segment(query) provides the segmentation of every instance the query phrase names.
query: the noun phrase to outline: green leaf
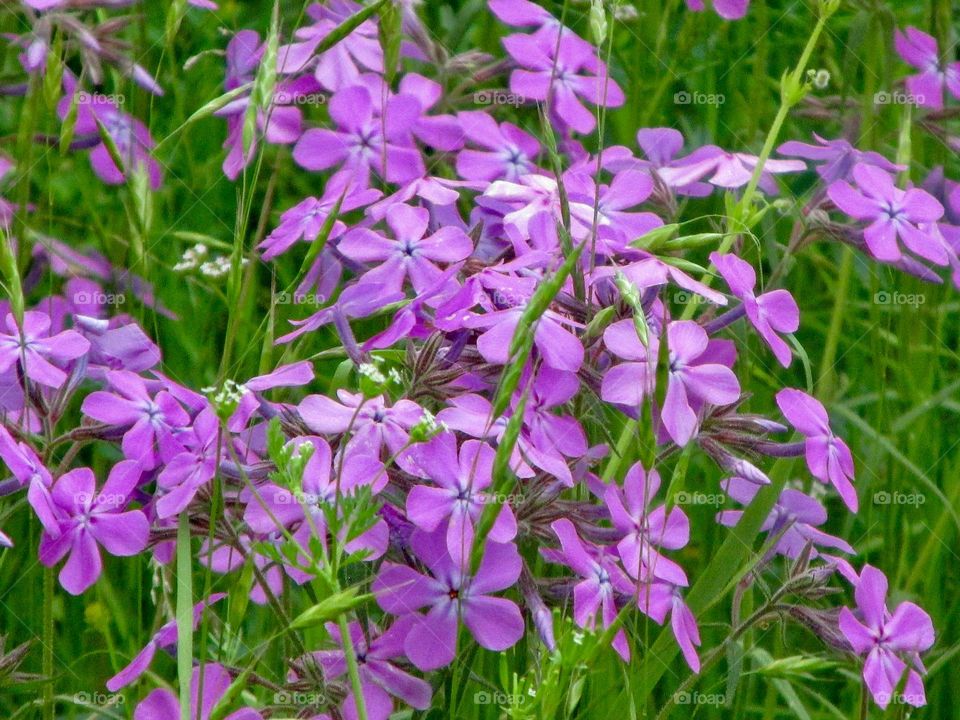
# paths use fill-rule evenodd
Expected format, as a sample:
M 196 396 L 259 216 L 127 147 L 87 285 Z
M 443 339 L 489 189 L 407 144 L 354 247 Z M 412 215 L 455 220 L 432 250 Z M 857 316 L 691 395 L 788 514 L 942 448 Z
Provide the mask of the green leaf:
M 373 594 L 368 593 L 360 594 L 358 586 L 353 586 L 330 596 L 303 612 L 290 623 L 290 628 L 296 630 L 313 627 L 335 619 L 356 607 L 374 598 Z

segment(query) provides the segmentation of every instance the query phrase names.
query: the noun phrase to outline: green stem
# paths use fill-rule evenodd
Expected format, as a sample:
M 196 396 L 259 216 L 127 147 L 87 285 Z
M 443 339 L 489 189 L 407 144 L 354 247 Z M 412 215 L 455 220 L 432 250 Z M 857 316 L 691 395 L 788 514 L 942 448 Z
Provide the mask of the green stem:
M 846 308 L 849 286 L 852 274 L 854 254 L 852 249 L 846 246 L 842 249 L 842 256 L 830 325 L 819 372 L 817 394 L 821 398 L 829 398 L 832 391 L 833 377 L 833 370 Z
M 190 685 L 192 672 L 193 640 L 192 571 L 192 565 L 189 516 L 187 512 L 182 512 L 179 518 L 176 553 L 176 571 L 177 589 L 176 594 L 177 660 L 180 707 L 180 720 L 190 720 Z
M 368 720 L 356 656 L 347 621 L 345 615 L 341 614 L 338 618 L 338 624 L 342 640 L 343 649 L 346 656 L 350 681 L 359 720 Z
M 45 566 L 43 577 L 44 594 L 43 613 L 43 633 L 44 637 L 42 659 L 42 669 L 45 682 L 43 690 L 43 720 L 54 720 L 54 697 L 53 674 L 54 656 L 53 652 L 54 636 L 53 600 L 55 590 L 54 583 L 54 568 Z

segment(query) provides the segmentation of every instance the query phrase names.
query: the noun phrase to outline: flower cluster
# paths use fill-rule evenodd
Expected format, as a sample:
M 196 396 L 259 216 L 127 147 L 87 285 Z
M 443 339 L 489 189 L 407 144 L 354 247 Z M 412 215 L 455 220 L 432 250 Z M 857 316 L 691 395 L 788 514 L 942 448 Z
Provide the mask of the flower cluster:
M 303 25 L 278 44 L 250 29 L 234 33 L 226 47 L 223 174 L 239 178 L 268 143 L 284 147 L 318 192 L 285 208 L 257 248 L 263 263 L 302 269 L 289 291 L 317 298 L 319 307 L 293 307 L 276 339 L 290 361 L 253 377 L 224 378 L 201 392 L 165 374 L 159 349 L 131 315 L 76 301 L 78 288 L 106 294 L 118 281 L 110 261 L 50 241 L 37 254 L 62 288 L 25 308 L 0 300 L 0 457 L 11 473 L 0 493 L 26 496 L 42 530 L 38 556 L 71 595 L 86 592 L 104 572 L 102 553 L 125 557 L 147 553 L 167 565 L 178 550 L 178 518 L 202 544 L 197 560 L 217 576 L 248 574 L 250 600 L 286 616 L 282 596 L 313 597 L 319 587 L 337 598 L 346 566 L 364 580 L 365 609 L 345 601 L 338 624 L 325 615 L 327 644 L 289 656 L 285 677 L 291 690 L 323 683 L 327 713 L 384 720 L 401 704 L 426 710 L 437 687 L 432 675 L 474 644 L 497 653 L 515 647 L 530 630 L 551 651 L 567 623 L 604 639 L 625 662 L 642 646 L 636 621 L 667 625 L 689 669 L 700 672 L 704 649 L 683 552 L 697 542 L 696 515 L 676 499 L 682 489 L 721 493 L 745 508 L 762 506 L 766 549 L 750 576 L 776 578 L 784 563 L 810 581 L 790 602 L 820 600 L 833 580 L 854 587 L 857 609 L 844 608 L 821 633 L 865 660 L 864 682 L 882 708 L 904 680 L 908 702 L 924 704 L 920 655 L 935 641 L 931 619 L 912 602 L 886 609 L 887 578 L 868 564 L 855 571 L 851 544 L 824 531 L 828 506 L 859 510 L 853 456 L 819 400 L 786 386 L 757 401 L 744 394 L 739 374 L 745 352 L 774 372 L 796 360 L 801 309 L 782 281 L 786 272 L 750 252 L 748 215 L 766 212 L 787 177 L 816 169 L 821 187 L 804 210 L 817 236 L 847 243 L 886 263 L 934 282 L 947 267 L 960 288 L 960 195 L 955 184 L 934 175 L 924 189 L 896 179 L 901 167 L 842 139 L 784 143 L 774 158 L 742 148 L 693 147 L 673 128 L 642 128 L 634 147 L 595 147 L 607 110 L 624 104 L 625 96 L 598 48 L 532 1 L 490 0 L 489 9 L 506 27 L 503 62 L 484 68 L 483 80 L 501 80 L 522 103 L 480 110 L 433 78 L 401 68 L 440 56 L 411 6 L 399 6 L 397 57 L 380 44 L 387 20 L 371 14 L 331 45 L 327 40 L 363 8 L 350 0 L 310 6 Z M 59 113 L 104 183 L 121 184 L 140 174 L 155 189 L 164 182 L 147 127 L 112 100 L 82 92 L 79 78 L 64 69 Z M 17 39 L 27 73 L 46 68 L 49 33 L 67 31 L 89 70 L 109 61 L 153 93 L 161 89 L 109 36 L 71 21 L 81 3 L 33 2 L 33 30 Z M 960 96 L 957 65 L 942 66 L 933 39 L 911 28 L 896 37 L 897 51 L 920 72 L 906 86 L 941 108 L 945 91 Z M 723 192 L 743 209 L 739 225 L 690 234 L 683 216 L 701 200 Z M 243 669 L 208 662 L 194 667 L 194 703 L 206 718 Z M 329 394 L 316 389 L 312 348 L 334 333 L 349 371 Z M 166 625 L 108 686 L 112 691 L 138 681 L 158 650 L 176 644 L 176 625 Z M 136 718 L 176 717 L 180 701 L 166 689 L 155 689 L 137 707 Z M 785 480 L 769 471 L 777 459 L 803 457 L 808 475 Z M 102 483 L 83 448 L 92 442 L 113 459 Z M 715 465 L 721 481 L 710 487 L 688 469 L 698 456 Z M 711 6 L 723 19 L 742 17 L 750 3 L 715 0 Z M 718 507 L 715 522 L 736 527 L 749 511 Z M 588 412 L 622 432 L 619 441 L 583 421 Z M 260 719 L 270 703 L 238 710 L 229 718 Z M 213 595 L 194 607 L 194 624 L 223 596 Z M 198 248 L 177 267 L 193 269 L 207 252 Z M 138 295 L 161 312 L 149 288 L 137 283 Z M 300 100 L 324 96 L 322 114 Z M 766 401 L 778 417 L 747 410 Z

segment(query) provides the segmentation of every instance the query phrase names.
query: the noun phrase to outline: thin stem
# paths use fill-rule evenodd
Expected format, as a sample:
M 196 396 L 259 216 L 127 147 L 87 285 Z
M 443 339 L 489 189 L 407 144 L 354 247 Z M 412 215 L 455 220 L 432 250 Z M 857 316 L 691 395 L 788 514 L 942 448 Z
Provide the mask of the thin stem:
M 54 595 L 54 567 L 45 567 L 43 575 L 44 596 L 43 611 L 43 633 L 44 637 L 42 659 L 42 668 L 45 681 L 43 692 L 43 720 L 54 720 L 55 714 L 53 676 L 54 655 L 53 651 L 54 639 L 53 599 Z
M 192 571 L 189 515 L 185 510 L 179 517 L 176 552 L 176 573 L 177 587 L 176 596 L 177 656 L 180 709 L 180 720 L 190 720 L 191 700 L 190 685 L 192 672 L 193 642 Z
M 338 624 L 342 640 L 343 649 L 346 656 L 350 681 L 359 720 L 368 720 L 367 712 L 360 679 L 358 665 L 354 647 L 345 615 L 341 614 L 338 618 Z

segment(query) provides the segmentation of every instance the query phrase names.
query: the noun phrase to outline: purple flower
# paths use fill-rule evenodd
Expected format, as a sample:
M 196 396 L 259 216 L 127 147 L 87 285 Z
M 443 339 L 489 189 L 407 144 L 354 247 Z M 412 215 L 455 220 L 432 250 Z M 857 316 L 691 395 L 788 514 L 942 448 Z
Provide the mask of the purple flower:
M 124 668 L 106 682 L 106 687 L 110 692 L 114 692 L 134 682 L 146 672 L 152 662 L 157 650 L 175 647 L 178 635 L 176 619 L 174 619 L 164 625 L 155 633 L 137 656 Z M 225 597 L 227 593 L 217 593 L 193 606 L 193 619 L 192 624 L 194 631 L 198 627 L 204 610 Z
M 550 101 L 552 115 L 565 125 L 582 134 L 592 133 L 596 125 L 595 115 L 584 106 L 582 100 L 607 107 L 618 107 L 624 103 L 623 92 L 614 80 L 608 76 L 605 64 L 597 58 L 592 48 L 580 39 L 564 32 L 557 44 L 556 37 L 516 34 L 503 39 L 504 47 L 520 67 L 512 72 L 510 83 L 511 91 L 526 98 L 542 101 Z
M 397 697 L 416 709 L 425 710 L 431 705 L 432 689 L 429 683 L 413 676 L 390 662 L 404 656 L 404 641 L 415 621 L 411 615 L 396 620 L 387 631 L 379 633 L 376 626 L 370 625 L 371 638 L 369 642 L 359 622 L 349 622 L 349 630 L 358 666 L 364 702 L 369 720 L 387 720 L 394 709 L 391 696 Z M 319 663 L 328 682 L 335 681 L 347 673 L 347 661 L 339 628 L 334 623 L 327 623 L 326 628 L 339 649 L 314 652 L 313 656 Z M 358 716 L 352 687 L 342 706 L 345 720 L 356 720 Z
M 257 129 L 269 143 L 288 144 L 295 142 L 302 134 L 302 115 L 300 109 L 289 104 L 299 95 L 312 92 L 316 89 L 316 83 L 308 78 L 308 82 L 279 82 L 268 111 L 258 108 L 256 115 Z M 229 151 L 221 166 L 227 179 L 234 180 L 255 156 L 259 137 L 255 133 L 245 154 L 243 132 L 251 95 L 247 94 L 234 100 L 214 113 L 227 120 L 227 136 L 223 147 Z M 226 73 L 224 87 L 229 92 L 253 81 L 265 50 L 265 44 L 261 44 L 259 34 L 252 30 L 241 30 L 233 36 L 226 48 Z
M 791 364 L 792 356 L 789 346 L 779 337 L 778 333 L 791 334 L 799 328 L 799 310 L 793 296 L 786 290 L 780 289 L 758 295 L 754 292 L 756 284 L 756 275 L 752 266 L 733 254 L 720 255 L 715 252 L 710 254 L 710 259 L 729 286 L 732 293 L 742 301 L 747 317 L 773 351 L 778 361 L 786 368 Z
M 829 426 L 829 419 L 825 409 L 819 401 L 799 390 L 787 388 L 777 394 L 776 401 L 787 420 L 806 437 L 805 450 L 807 465 L 812 475 L 822 482 L 833 484 L 850 511 L 857 512 L 858 500 L 856 491 L 851 482 L 854 476 L 854 467 L 851 453 L 844 441 L 835 436 Z
M 322 198 L 308 197 L 282 214 L 279 225 L 259 245 L 264 262 L 270 260 L 285 252 L 297 242 L 312 243 L 318 236 L 330 213 L 342 196 L 340 212 L 346 213 L 374 202 L 381 196 L 380 191 L 372 189 L 358 191 L 350 185 L 346 190 L 332 182 L 327 184 Z M 334 239 L 342 235 L 346 228 L 342 222 L 336 221 L 329 238 Z
M 869 223 L 864 232 L 864 238 L 871 254 L 879 260 L 889 262 L 898 261 L 903 256 L 896 240 L 900 239 L 910 251 L 923 258 L 939 265 L 947 265 L 948 257 L 943 245 L 930 235 L 930 230 L 921 229 L 920 225 L 937 221 L 944 215 L 944 208 L 935 198 L 922 189 L 914 188 L 905 191 L 897 188 L 888 173 L 874 166 L 860 164 L 853 168 L 853 176 L 857 184 L 856 188 L 841 180 L 829 185 L 828 195 L 838 208 L 855 219 Z
M 647 172 L 636 170 L 625 170 L 616 174 L 610 185 L 601 185 L 598 192 L 591 177 L 586 175 L 574 175 L 568 185 L 572 223 L 571 232 L 575 239 L 583 241 L 591 237 L 596 226 L 597 248 L 601 254 L 610 255 L 626 252 L 630 242 L 663 225 L 661 218 L 652 212 L 631 212 L 630 208 L 638 206 L 649 198 L 654 188 L 653 180 Z
M 715 405 L 726 405 L 734 402 L 739 398 L 740 388 L 737 378 L 729 367 L 711 360 L 708 350 L 709 341 L 706 332 L 695 321 L 674 321 L 667 326 L 668 354 L 668 385 L 661 415 L 664 426 L 672 439 L 682 448 L 697 434 L 699 422 L 691 401 L 697 400 Z
M 532 465 L 557 478 L 568 487 L 574 486 L 574 479 L 558 444 L 569 452 L 572 447 L 570 438 L 550 437 L 543 445 L 536 444 L 542 441 L 539 432 L 529 425 L 533 416 L 528 411 L 525 415 L 524 425 L 511 458 L 511 468 L 520 478 L 534 477 Z M 507 426 L 509 415 L 493 418 L 491 402 L 478 394 L 465 394 L 448 401 L 448 406 L 439 412 L 436 419 L 453 430 L 478 438 L 500 442 Z M 572 444 L 579 440 L 574 438 Z
M 838 180 L 847 180 L 851 178 L 853 169 L 858 163 L 872 165 L 888 172 L 896 172 L 903 170 L 902 166 L 896 165 L 877 152 L 858 150 L 845 139 L 827 140 L 814 133 L 818 146 L 797 141 L 788 141 L 777 148 L 781 155 L 794 156 L 823 163 L 817 166 L 817 172 L 826 184 Z
M 387 406 L 382 396 L 366 399 L 360 394 L 353 394 L 341 389 L 338 393 L 341 403 L 322 395 L 311 395 L 305 398 L 298 407 L 299 416 L 311 431 L 321 434 L 341 434 L 349 431 L 353 433 L 346 446 L 347 454 L 357 451 L 379 458 L 384 444 L 392 455 L 399 452 L 409 443 L 409 430 L 421 420 L 423 409 L 411 400 L 401 399 L 391 406 Z
M 8 333 L 0 332 L 0 374 L 4 373 L 18 363 L 26 376 L 39 384 L 54 388 L 60 388 L 67 379 L 67 374 L 53 363 L 65 363 L 83 356 L 90 349 L 90 343 L 75 330 L 65 330 L 55 335 L 50 336 L 51 320 L 48 314 L 37 311 L 24 312 L 22 333 L 12 313 L 5 316 L 5 323 Z
M 596 624 L 598 612 L 604 628 L 609 627 L 617 617 L 616 593 L 631 595 L 635 589 L 626 575 L 609 554 L 602 550 L 588 551 L 571 521 L 564 518 L 550 524 L 561 544 L 562 551 L 549 553 L 547 558 L 567 565 L 582 578 L 574 587 L 574 620 L 578 626 L 593 628 Z M 619 630 L 611 644 L 624 661 L 629 661 L 630 650 L 624 630 Z
M 501 179 L 512 181 L 535 169 L 534 162 L 540 151 L 540 145 L 534 138 L 512 123 L 506 122 L 498 124 L 488 113 L 480 111 L 463 111 L 457 117 L 466 139 L 475 146 L 482 149 L 462 149 L 458 155 L 456 162 L 457 173 L 463 178 L 469 180 L 481 180 L 490 182 Z
M 510 362 L 509 352 L 514 334 L 524 311 L 528 287 L 521 282 L 513 283 L 507 278 L 507 285 L 499 295 L 508 301 L 522 303 L 506 308 L 468 316 L 463 323 L 466 327 L 484 330 L 476 340 L 477 349 L 487 362 L 504 366 Z M 578 337 L 564 327 L 569 321 L 553 310 L 547 310 L 539 317 L 534 327 L 534 345 L 539 352 L 545 365 L 560 371 L 577 372 L 583 363 L 584 349 Z M 512 294 L 509 287 L 512 283 L 514 287 Z
M 854 550 L 848 543 L 817 528 L 828 520 L 827 511 L 817 500 L 798 490 L 787 488 L 781 494 L 761 528 L 765 532 L 774 535 L 783 532 L 775 548 L 775 552 L 791 559 L 797 558 L 807 545 L 838 549 L 844 553 L 855 554 Z M 724 491 L 742 505 L 749 506 L 759 489 L 759 485 L 739 477 L 731 477 L 722 484 Z M 742 510 L 725 510 L 718 514 L 718 523 L 730 527 L 736 526 L 743 514 Z M 819 552 L 814 548 L 813 557 L 819 556 Z
M 349 453 L 342 459 L 332 460 L 330 446 L 321 437 L 303 436 L 290 441 L 295 449 L 310 445 L 313 451 L 304 468 L 301 491 L 296 493 L 272 483 L 267 483 L 247 492 L 244 520 L 255 533 L 265 535 L 277 532 L 282 527 L 293 528 L 292 536 L 303 551 L 302 564 L 309 565 L 310 541 L 313 536 L 326 546 L 327 539 L 327 520 L 326 509 L 335 505 L 338 495 L 351 495 L 357 488 L 369 486 L 375 495 L 386 486 L 388 479 L 382 463 L 375 457 L 354 452 Z M 387 526 L 381 518 L 370 528 L 345 544 L 348 553 L 367 549 L 369 560 L 379 557 L 387 550 Z M 299 583 L 305 582 L 310 576 L 297 568 L 287 565 L 287 574 Z
M 613 172 L 628 170 L 647 169 L 657 174 L 666 185 L 670 187 L 679 195 L 702 197 L 710 195 L 713 189 L 710 185 L 700 182 L 687 180 L 682 170 L 676 178 L 673 176 L 674 168 L 682 167 L 687 161 L 696 161 L 704 149 L 699 149 L 690 155 L 682 158 L 675 157 L 683 149 L 684 142 L 683 135 L 675 128 L 659 127 L 657 128 L 641 128 L 636 135 L 637 143 L 647 159 L 643 160 L 635 158 L 628 148 L 621 146 L 612 147 L 605 150 L 602 157 L 602 163 L 604 168 Z M 713 152 L 708 146 L 706 154 L 713 156 Z
M 53 535 L 60 531 L 58 512 L 50 495 L 50 490 L 53 483 L 51 474 L 30 446 L 23 442 L 16 442 L 6 429 L 0 424 L 0 458 L 16 479 L 20 485 L 28 487 L 28 500 L 44 528 Z
M 112 391 L 95 391 L 84 399 L 81 410 L 85 415 L 108 425 L 125 428 L 122 445 L 126 458 L 138 460 L 148 470 L 170 461 L 184 449 L 179 438 L 190 420 L 189 415 L 169 392 L 160 391 L 151 398 L 144 380 L 134 373 L 123 370 L 107 372 L 107 381 Z
M 484 492 L 493 482 L 492 471 L 495 452 L 491 446 L 478 440 L 466 440 L 461 446 L 458 453 L 455 434 L 447 432 L 439 435 L 430 442 L 418 445 L 411 453 L 411 465 L 416 474 L 434 481 L 437 486 L 416 485 L 409 491 L 406 503 L 407 516 L 417 526 L 428 532 L 434 532 L 445 520 L 447 527 L 446 541 L 448 552 L 455 563 L 462 566 L 468 563 L 474 540 L 474 525 L 486 504 L 497 499 L 488 497 Z M 504 502 L 489 535 L 490 540 L 501 543 L 512 541 L 517 532 L 516 520 L 508 503 Z
M 909 76 L 905 81 L 908 92 L 915 97 L 916 104 L 938 110 L 944 108 L 944 92 L 945 88 L 954 97 L 960 99 L 960 62 L 942 63 L 938 43 L 934 37 L 913 27 L 907 27 L 905 33 L 897 29 L 894 42 L 897 52 L 906 63 L 920 70 L 919 74 Z
M 407 277 L 417 292 L 426 291 L 442 273 L 435 263 L 452 263 L 467 258 L 473 250 L 473 243 L 463 231 L 453 226 L 442 227 L 430 236 L 425 237 L 430 220 L 429 210 L 398 204 L 387 213 L 386 221 L 395 239 L 390 239 L 366 228 L 357 228 L 348 232 L 338 244 L 338 250 L 347 257 L 358 262 L 381 262 L 378 266 L 364 273 L 363 282 L 379 283 L 389 291 L 399 291 Z
M 404 94 L 396 95 L 387 100 L 384 112 L 380 111 L 378 94 L 375 104 L 371 89 L 361 83 L 338 90 L 329 101 L 329 114 L 337 129 L 310 129 L 305 132 L 294 148 L 293 157 L 298 164 L 308 170 L 317 171 L 339 166 L 339 172 L 353 179 L 357 187 L 364 188 L 369 187 L 369 175 L 371 169 L 391 183 L 406 182 L 422 176 L 425 171 L 422 156 L 412 140 L 412 130 L 420 115 L 421 107 L 416 98 Z
M 152 157 L 151 151 L 155 144 L 146 126 L 143 122 L 120 110 L 114 101 L 107 96 L 76 91 L 75 81 L 65 83 L 67 94 L 58 104 L 57 111 L 61 119 L 66 119 L 72 103 L 76 103 L 76 121 L 74 130 L 78 137 L 83 135 L 99 139 L 100 131 L 98 124 L 104 128 L 114 142 L 123 166 L 118 167 L 103 141 L 96 142 L 90 153 L 91 167 L 100 179 L 107 184 L 118 185 L 127 182 L 126 173 L 135 170 L 143 170 L 148 174 L 151 188 L 157 190 L 162 183 L 162 174 L 159 163 Z
M 423 670 L 432 670 L 449 664 L 456 655 L 458 618 L 462 621 L 481 647 L 499 652 L 513 646 L 523 636 L 524 624 L 519 608 L 514 602 L 490 594 L 509 588 L 517 582 L 521 571 L 521 559 L 515 545 L 487 542 L 476 576 L 470 576 L 451 557 L 446 548 L 446 528 L 440 527 L 431 534 L 416 529 L 410 539 L 412 550 L 431 575 L 422 574 L 410 566 L 385 562 L 371 588 L 381 608 L 391 614 L 401 616 L 413 614 L 413 623 L 404 641 L 404 652 L 414 665 Z M 417 611 L 427 608 L 425 616 Z
M 644 345 L 639 339 L 633 320 L 628 318 L 614 323 L 607 327 L 603 334 L 604 345 L 610 353 L 626 361 L 610 367 L 604 375 L 601 386 L 601 398 L 607 402 L 625 405 L 636 409 L 655 389 L 659 342 L 658 338 L 652 334 L 648 337 L 648 344 Z
M 750 0 L 712 0 L 712 6 L 716 13 L 721 17 L 728 20 L 736 20 L 745 16 L 749 6 Z M 704 0 L 686 0 L 687 7 L 691 10 L 699 12 L 705 10 L 705 5 Z
M 888 582 L 882 571 L 865 564 L 855 589 L 857 613 L 846 607 L 841 609 L 839 620 L 840 630 L 858 655 L 867 654 L 863 669 L 863 678 L 875 701 L 881 708 L 886 709 L 889 703 L 898 699 L 895 695 L 904 672 L 908 671 L 903 701 L 916 707 L 927 704 L 920 673 L 925 671 L 918 655 L 931 647 L 935 640 L 933 624 L 928 614 L 912 602 L 902 602 L 891 614 L 886 605 Z
M 189 431 L 180 435 L 181 451 L 168 460 L 157 478 L 158 492 L 156 502 L 157 515 L 162 519 L 173 517 L 183 511 L 192 501 L 199 489 L 212 479 L 215 474 L 219 456 L 220 426 L 216 415 L 212 408 L 206 408 L 196 416 Z
M 142 468 L 137 462 L 128 460 L 115 465 L 102 489 L 97 491 L 94 474 L 89 468 L 78 468 L 63 475 L 54 484 L 50 494 L 59 527 L 56 533 L 51 533 L 49 528 L 45 528 L 39 551 L 40 561 L 50 568 L 67 555 L 68 559 L 58 575 L 61 584 L 70 594 L 79 595 L 95 583 L 103 570 L 98 545 L 103 546 L 110 554 L 120 556 L 133 556 L 145 549 L 149 535 L 149 523 L 141 510 L 123 511 L 141 476 Z M 34 508 L 39 513 L 46 509 Z
M 632 466 L 625 477 L 622 490 L 615 485 L 610 485 L 603 496 L 614 525 L 618 532 L 625 534 L 616 547 L 625 569 L 632 577 L 643 580 L 657 578 L 675 585 L 687 586 L 688 582 L 686 575 L 680 566 L 660 553 L 658 548 L 676 550 L 685 546 L 689 540 L 689 521 L 681 508 L 673 507 L 668 514 L 663 505 L 650 510 L 650 504 L 660 488 L 660 476 L 654 469 L 647 473 L 639 462 Z
M 232 682 L 231 674 L 220 665 L 209 663 L 203 666 L 201 683 L 201 667 L 194 667 L 191 679 L 191 708 L 190 717 L 208 720 L 214 708 L 227 691 Z M 166 689 L 155 689 L 137 705 L 133 715 L 134 720 L 170 720 L 180 717 L 180 704 L 174 693 Z M 262 720 L 262 714 L 250 708 L 244 708 L 226 716 L 223 720 Z
M 360 10 L 361 6 L 350 0 L 333 0 L 329 3 L 308 5 L 306 12 L 314 21 L 313 25 L 300 28 L 295 33 L 298 41 L 281 47 L 279 64 L 286 72 L 299 71 L 315 61 L 314 76 L 321 86 L 332 92 L 357 84 L 364 72 L 382 73 L 384 69 L 382 52 L 376 23 L 370 20 L 364 21 L 346 37 L 318 56 L 313 56 L 317 46 L 332 30 Z

